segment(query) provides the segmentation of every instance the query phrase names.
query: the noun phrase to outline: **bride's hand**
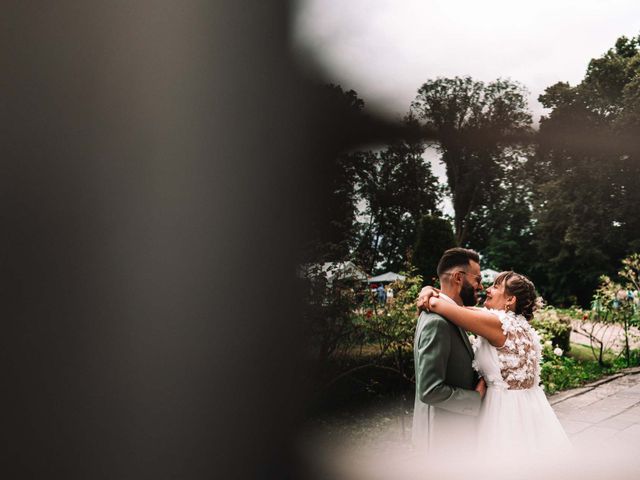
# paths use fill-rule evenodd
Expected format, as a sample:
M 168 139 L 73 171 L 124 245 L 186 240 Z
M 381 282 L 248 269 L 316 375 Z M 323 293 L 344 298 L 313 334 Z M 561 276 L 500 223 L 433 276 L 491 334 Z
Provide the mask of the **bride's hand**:
M 483 399 L 486 393 L 487 389 L 486 381 L 485 381 L 483 377 L 481 377 L 478 383 L 475 388 L 475 392 L 476 390 L 480 395 L 481 399 Z
M 432 296 L 429 300 L 428 306 L 428 310 L 434 312 L 439 313 L 437 308 L 441 301 L 437 296 Z
M 429 311 L 429 302 L 432 297 L 438 297 L 440 290 L 437 289 L 431 286 L 426 286 L 421 290 L 418 298 L 416 302 L 416 305 L 419 311 L 422 310 Z

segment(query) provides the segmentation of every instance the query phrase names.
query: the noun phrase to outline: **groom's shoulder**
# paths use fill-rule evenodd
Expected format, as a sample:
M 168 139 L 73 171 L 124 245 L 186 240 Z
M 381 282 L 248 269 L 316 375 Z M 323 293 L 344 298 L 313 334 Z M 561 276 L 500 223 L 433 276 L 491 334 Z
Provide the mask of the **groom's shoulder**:
M 436 338 L 434 337 L 443 338 L 450 334 L 450 322 L 440 315 L 433 312 L 428 312 L 422 311 L 419 316 L 416 328 L 416 338 Z
M 422 311 L 419 316 L 418 322 L 427 325 L 447 325 L 450 323 L 446 319 L 437 313 L 433 312 Z
M 419 315 L 419 319 L 422 319 L 432 321 L 446 321 L 445 318 L 438 314 L 434 312 L 426 311 L 422 310 Z

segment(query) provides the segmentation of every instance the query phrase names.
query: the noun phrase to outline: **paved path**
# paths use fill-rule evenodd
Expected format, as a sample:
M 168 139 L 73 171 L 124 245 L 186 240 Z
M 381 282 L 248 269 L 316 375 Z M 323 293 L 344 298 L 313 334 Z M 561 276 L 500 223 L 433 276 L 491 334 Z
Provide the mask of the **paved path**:
M 570 342 L 586 345 L 590 344 L 588 335 L 592 334 L 604 342 L 605 349 L 611 349 L 617 352 L 621 351 L 624 347 L 625 343 L 624 336 L 624 331 L 622 327 L 616 324 L 607 324 L 607 325 L 582 321 L 578 320 L 572 320 L 572 329 L 570 337 Z M 640 348 L 640 330 L 633 326 L 630 330 L 629 344 L 631 348 Z
M 640 366 L 598 381 L 583 387 L 559 393 L 549 398 L 550 402 L 573 443 L 577 446 L 588 446 L 592 444 L 599 448 L 605 440 L 608 445 L 618 442 L 628 445 L 632 444 L 640 445 Z M 327 419 L 317 426 L 316 433 L 322 433 L 322 437 L 331 441 L 341 441 L 381 451 L 391 448 L 404 448 L 410 445 L 412 416 L 412 399 L 394 402 L 381 407 L 361 412 L 356 417 Z
M 550 402 L 573 443 L 579 447 L 598 446 L 605 442 L 609 445 L 627 445 L 631 444 L 640 445 L 640 368 L 629 369 L 627 374 L 618 374 L 590 385 L 586 387 L 560 393 L 550 398 Z
M 389 404 L 373 411 L 363 412 L 355 418 L 329 420 L 318 426 L 317 435 L 309 437 L 308 461 L 310 466 L 328 478 L 360 479 L 365 478 L 400 478 L 422 480 L 426 478 L 513 480 L 538 480 L 542 478 L 560 478 L 564 480 L 599 480 L 610 478 L 618 480 L 637 480 L 640 476 L 640 456 L 636 451 L 640 443 L 640 368 L 634 368 L 583 387 L 553 395 L 549 400 L 575 447 L 569 455 L 563 453 L 561 457 L 538 459 L 523 470 L 522 463 L 505 456 L 505 461 L 496 465 L 491 463 L 478 469 L 476 465 L 444 459 L 439 462 L 432 459 L 427 462 L 410 447 L 411 410 L 406 401 Z

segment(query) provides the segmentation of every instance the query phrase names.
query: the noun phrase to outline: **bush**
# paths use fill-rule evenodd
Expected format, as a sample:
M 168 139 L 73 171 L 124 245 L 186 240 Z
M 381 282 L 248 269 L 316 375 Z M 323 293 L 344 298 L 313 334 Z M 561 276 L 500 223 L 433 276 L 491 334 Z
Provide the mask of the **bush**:
M 584 384 L 595 380 L 603 376 L 614 372 L 617 369 L 600 366 L 597 362 L 593 361 L 581 362 L 569 356 L 557 356 L 552 353 L 552 356 L 546 356 L 541 366 L 541 380 L 547 394 L 552 394 L 558 391 L 578 387 Z
M 551 341 L 552 345 L 561 349 L 565 352 L 570 351 L 571 320 L 571 316 L 552 307 L 548 307 L 535 312 L 531 324 L 545 341 Z
M 379 349 L 379 357 L 373 362 L 379 367 L 384 366 L 388 369 L 393 369 L 407 381 L 413 382 L 413 359 L 412 352 L 417 313 L 415 302 L 422 286 L 422 277 L 415 274 L 415 269 L 404 273 L 406 280 L 394 282 L 391 286 L 394 292 L 394 298 L 387 302 L 384 306 L 380 306 L 374 296 L 369 297 L 364 306 L 363 313 L 355 316 L 354 322 L 360 332 L 360 336 L 375 344 Z
M 331 279 L 332 270 L 328 271 L 321 265 L 307 266 L 303 276 L 305 299 L 305 324 L 309 334 L 312 355 L 321 369 L 342 350 L 348 350 L 359 342 L 356 329 L 353 323 L 353 312 L 356 308 L 358 299 L 356 293 L 359 289 L 359 281 L 346 278 L 339 278 Z
M 606 276 L 600 277 L 600 284 L 593 297 L 591 316 L 594 322 L 618 325 L 624 330 L 624 354 L 627 368 L 632 364 L 630 340 L 633 335 L 631 327 L 639 324 L 639 315 L 637 301 L 637 293 L 640 288 L 640 254 L 635 253 L 622 260 L 623 268 L 618 273 L 619 283 Z
M 567 355 L 570 349 L 571 322 L 574 312 L 568 311 L 562 311 L 552 307 L 548 307 L 543 309 L 536 311 L 531 323 L 539 334 L 542 342 L 541 382 L 547 394 L 552 394 L 558 391 L 576 387 L 609 373 L 608 369 L 593 361 L 582 361 Z

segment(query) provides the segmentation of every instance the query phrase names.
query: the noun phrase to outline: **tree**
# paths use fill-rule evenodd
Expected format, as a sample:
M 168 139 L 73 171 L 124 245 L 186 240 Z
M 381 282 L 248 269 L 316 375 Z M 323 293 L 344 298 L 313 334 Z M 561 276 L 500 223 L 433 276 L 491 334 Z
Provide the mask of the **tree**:
M 437 136 L 442 160 L 446 166 L 447 180 L 453 203 L 456 244 L 473 246 L 481 233 L 488 208 L 500 197 L 500 183 L 504 175 L 505 152 L 504 141 L 507 137 L 528 132 L 531 124 L 531 115 L 527 110 L 526 91 L 520 84 L 507 80 L 497 80 L 488 84 L 465 77 L 431 79 L 421 86 L 410 110 Z
M 534 251 L 532 225 L 532 201 L 533 179 L 529 159 L 523 155 L 522 149 L 505 149 L 503 153 L 505 160 L 501 165 L 503 176 L 497 189 L 499 194 L 491 205 L 481 207 L 477 213 L 471 216 L 470 220 L 476 233 L 475 245 L 483 252 L 483 264 L 498 270 L 511 270 L 531 274 Z M 476 222 L 483 222 L 476 226 Z
M 413 250 L 412 263 L 416 268 L 419 275 L 429 283 L 429 279 L 434 279 L 438 262 L 444 251 L 455 246 L 455 239 L 450 222 L 446 219 L 437 216 L 429 215 L 422 216 L 422 218 L 418 227 L 415 244 Z
M 362 153 L 354 152 L 340 154 L 334 157 L 324 159 L 322 166 L 318 170 L 320 178 L 313 179 L 317 194 L 322 199 L 310 213 L 311 232 L 308 236 L 312 241 L 307 250 L 307 260 L 316 262 L 325 261 L 338 261 L 349 257 L 356 244 L 359 232 L 357 220 L 358 206 L 358 193 L 356 189 L 357 175 L 363 164 L 364 158 Z M 338 85 L 327 85 L 322 88 L 322 98 L 336 117 L 357 117 L 363 113 L 364 103 L 353 90 L 345 91 Z
M 552 110 L 548 117 L 542 119 L 535 161 L 538 173 L 533 203 L 539 279 L 545 290 L 551 293 L 555 302 L 568 302 L 572 297 L 585 306 L 588 302 L 601 274 L 614 274 L 613 264 L 640 244 L 640 222 L 636 213 L 640 195 L 637 188 L 640 177 L 640 158 L 637 139 L 638 116 L 636 112 L 640 111 L 640 97 L 638 40 L 621 37 L 612 48 L 599 58 L 590 61 L 584 80 L 574 88 L 563 82 L 550 86 L 540 98 L 541 103 Z
M 587 305 L 600 275 L 611 271 L 616 258 L 620 253 L 619 237 L 611 217 L 615 206 L 608 177 L 597 159 L 593 159 L 539 186 L 536 207 L 535 240 L 538 276 L 537 281 L 548 299 L 555 303 L 577 303 Z
M 341 153 L 334 158 L 327 158 L 318 170 L 319 178 L 313 188 L 322 199 L 318 207 L 310 211 L 312 230 L 308 237 L 313 240 L 307 249 L 306 261 L 313 262 L 353 260 L 370 272 L 378 267 L 398 270 L 404 267 L 409 251 L 413 245 L 418 221 L 425 213 L 436 213 L 442 190 L 428 163 L 423 160 L 424 146 L 420 141 L 401 139 L 396 139 L 380 151 L 354 151 Z M 330 110 L 341 119 L 342 124 L 357 123 L 356 119 L 363 115 L 364 103 L 353 90 L 344 91 L 340 86 L 328 85 L 323 88 L 323 100 L 331 105 Z M 405 133 L 418 131 L 417 122 L 409 116 L 404 121 Z
M 414 245 L 418 223 L 425 214 L 437 214 L 442 191 L 429 165 L 423 158 L 424 144 L 399 140 L 378 152 L 368 152 L 363 155 L 363 164 L 358 178 L 359 190 L 364 206 L 363 219 L 360 242 L 356 252 L 359 263 L 367 267 L 370 272 L 378 268 L 398 271 L 404 267 L 410 250 Z M 407 122 L 414 121 L 408 117 Z

